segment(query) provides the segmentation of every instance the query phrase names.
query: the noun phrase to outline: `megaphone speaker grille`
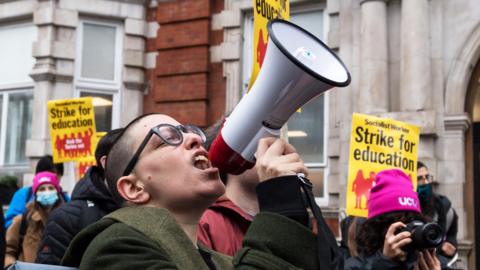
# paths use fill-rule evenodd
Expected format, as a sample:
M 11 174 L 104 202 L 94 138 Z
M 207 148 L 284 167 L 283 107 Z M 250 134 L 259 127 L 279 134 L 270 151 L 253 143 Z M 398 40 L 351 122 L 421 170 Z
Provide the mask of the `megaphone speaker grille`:
M 297 65 L 312 76 L 333 86 L 341 87 L 346 86 L 350 83 L 350 75 L 347 69 L 339 58 L 320 40 L 310 33 L 296 25 L 280 19 L 270 20 L 267 26 L 271 41 L 275 44 L 282 53 Z

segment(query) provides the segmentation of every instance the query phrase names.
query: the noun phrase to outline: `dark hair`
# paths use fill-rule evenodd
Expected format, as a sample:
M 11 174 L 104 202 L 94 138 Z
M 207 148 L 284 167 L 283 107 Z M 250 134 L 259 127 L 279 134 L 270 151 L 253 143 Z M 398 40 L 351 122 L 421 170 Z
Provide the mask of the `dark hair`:
M 421 168 L 425 168 L 428 169 L 428 168 L 423 162 L 419 161 L 417 161 L 417 170 Z
M 209 150 L 214 140 L 217 136 L 221 129 L 224 123 L 227 116 L 223 116 L 223 117 L 207 128 L 206 128 L 204 132 L 206 136 L 206 141 L 204 145 L 207 151 L 208 150 Z M 220 178 L 223 183 L 226 184 L 228 180 L 228 174 L 224 172 L 220 171 L 219 172 Z
M 101 163 L 101 158 L 104 156 L 108 156 L 109 152 L 111 149 L 115 141 L 116 141 L 123 131 L 123 128 L 119 128 L 110 131 L 102 137 L 98 143 L 96 148 L 95 153 L 96 166 L 93 166 L 91 171 L 92 175 L 92 180 L 95 183 L 98 179 L 101 183 L 104 187 L 106 185 L 105 178 L 105 170 Z
M 366 218 L 362 217 L 351 216 L 347 216 L 346 218 L 341 221 L 341 231 L 342 237 L 341 242 L 341 246 L 348 249 L 349 254 L 353 257 L 358 256 L 357 248 L 356 235 L 359 233 L 361 225 L 365 222 Z
M 121 134 L 123 132 L 123 128 L 119 128 L 110 131 L 101 138 L 97 145 L 97 147 L 95 151 L 95 157 L 97 165 L 97 166 L 103 170 L 103 167 L 101 167 L 100 159 L 104 156 L 107 156 L 110 150 L 115 142 Z
M 204 132 L 206 136 L 206 140 L 204 145 L 207 151 L 208 150 L 209 150 L 214 140 L 220 131 L 226 118 L 224 115 L 222 118 L 221 118 L 213 124 L 208 127 L 204 130 Z
M 122 176 L 123 171 L 134 154 L 135 149 L 133 149 L 135 139 L 130 135 L 131 127 L 138 123 L 142 119 L 148 116 L 153 115 L 159 113 L 150 113 L 148 114 L 140 115 L 131 121 L 117 136 L 116 141 L 115 139 L 107 156 L 106 162 L 105 175 L 106 181 L 111 194 L 118 204 L 121 205 L 124 200 L 120 195 L 117 190 L 116 186 L 117 182 Z
M 51 155 L 46 155 L 42 157 L 41 157 L 38 162 L 35 169 L 35 174 L 46 171 L 58 174 L 62 176 L 63 176 L 64 170 L 63 163 L 53 163 L 53 159 Z
M 363 254 L 365 256 L 369 256 L 373 254 L 378 250 L 383 249 L 384 242 L 387 231 L 391 224 L 400 221 L 406 224 L 414 220 L 425 221 L 422 215 L 418 213 L 411 211 L 397 211 L 384 214 L 368 219 L 362 224 L 358 233 L 356 237 L 357 246 L 357 250 L 359 254 Z

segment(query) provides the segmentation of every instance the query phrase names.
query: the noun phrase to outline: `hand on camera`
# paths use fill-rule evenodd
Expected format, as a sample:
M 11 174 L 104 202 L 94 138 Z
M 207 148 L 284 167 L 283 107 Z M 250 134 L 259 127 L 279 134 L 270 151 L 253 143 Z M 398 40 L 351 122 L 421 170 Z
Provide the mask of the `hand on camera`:
M 307 168 L 292 145 L 280 139 L 273 137 L 266 137 L 268 138 L 263 138 L 259 141 L 256 154 L 257 164 L 257 170 L 260 181 L 262 181 L 281 176 L 292 175 L 299 173 L 307 174 Z
M 424 250 L 418 253 L 418 261 L 415 267 L 414 266 L 414 270 L 441 270 L 441 267 L 440 262 L 437 256 L 436 255 L 435 249 L 430 249 L 432 250 Z
M 411 233 L 407 231 L 405 231 L 395 234 L 396 231 L 401 228 L 407 226 L 401 222 L 396 222 L 391 224 L 385 236 L 384 244 L 383 249 L 383 255 L 388 258 L 394 260 L 392 259 L 397 259 L 401 261 L 406 261 L 407 253 L 401 248 L 412 242 Z

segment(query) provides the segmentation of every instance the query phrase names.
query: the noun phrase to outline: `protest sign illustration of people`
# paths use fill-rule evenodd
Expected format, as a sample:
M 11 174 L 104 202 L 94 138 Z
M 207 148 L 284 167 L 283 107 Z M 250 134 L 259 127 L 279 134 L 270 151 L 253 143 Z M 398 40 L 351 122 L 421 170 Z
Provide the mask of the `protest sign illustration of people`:
M 90 152 L 85 152 L 88 154 L 84 157 L 80 157 L 77 161 L 76 168 L 76 174 L 78 178 L 78 179 L 82 178 L 92 166 L 94 166 L 98 165 L 96 161 L 96 158 L 94 154 L 91 155 Z M 101 138 L 107 134 L 106 132 L 97 132 L 92 135 L 90 131 L 86 131 L 84 137 L 83 135 L 83 139 L 85 142 L 85 151 L 89 151 L 87 150 L 90 149 L 89 143 L 96 145 L 97 145 Z
M 68 157 L 72 158 L 81 157 L 91 156 L 91 140 L 92 134 L 94 134 L 93 130 L 90 127 L 87 132 L 86 130 L 82 136 L 82 132 L 78 132 L 76 136 L 73 132 L 68 137 L 66 133 L 61 140 L 59 135 L 56 135 L 55 140 L 55 149 L 57 154 L 59 158 Z
M 79 161 L 77 164 L 77 175 L 79 178 L 83 177 L 90 167 L 97 165 L 95 159 L 86 159 L 83 161 Z
M 357 174 L 354 181 L 353 180 L 352 190 L 355 194 L 355 208 L 358 209 L 366 209 L 366 200 L 367 202 L 369 196 L 370 190 L 374 185 L 374 184 L 376 173 L 372 171 L 370 173 L 368 178 L 365 178 L 362 170 L 358 170 Z M 362 199 L 365 198 L 364 203 L 365 201 L 364 207 L 362 207 Z
M 266 53 L 266 49 L 268 41 L 267 39 L 267 42 L 264 41 L 263 32 L 264 31 L 260 30 L 259 35 L 259 39 L 257 47 L 257 61 L 260 67 L 263 65 L 263 61 Z

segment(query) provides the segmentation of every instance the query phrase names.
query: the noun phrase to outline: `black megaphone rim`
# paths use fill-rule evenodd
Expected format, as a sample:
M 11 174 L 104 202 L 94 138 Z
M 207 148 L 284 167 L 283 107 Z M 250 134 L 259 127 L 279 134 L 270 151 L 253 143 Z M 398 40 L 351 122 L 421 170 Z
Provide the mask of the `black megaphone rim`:
M 351 77 L 349 72 L 342 60 L 325 44 L 318 38 L 309 32 L 297 25 L 285 20 L 279 19 L 273 19 L 268 22 L 267 27 L 270 38 L 281 52 L 294 63 L 301 68 L 306 72 L 315 78 L 322 81 L 334 86 L 339 87 L 344 87 L 349 85 L 351 81 Z M 276 23 L 284 23 L 289 25 L 301 31 L 309 36 L 315 40 L 331 54 L 340 64 L 344 69 L 347 75 L 347 80 L 343 82 L 334 81 L 327 78 L 315 72 L 307 66 L 294 57 L 282 44 L 275 35 L 275 34 L 271 26 Z

